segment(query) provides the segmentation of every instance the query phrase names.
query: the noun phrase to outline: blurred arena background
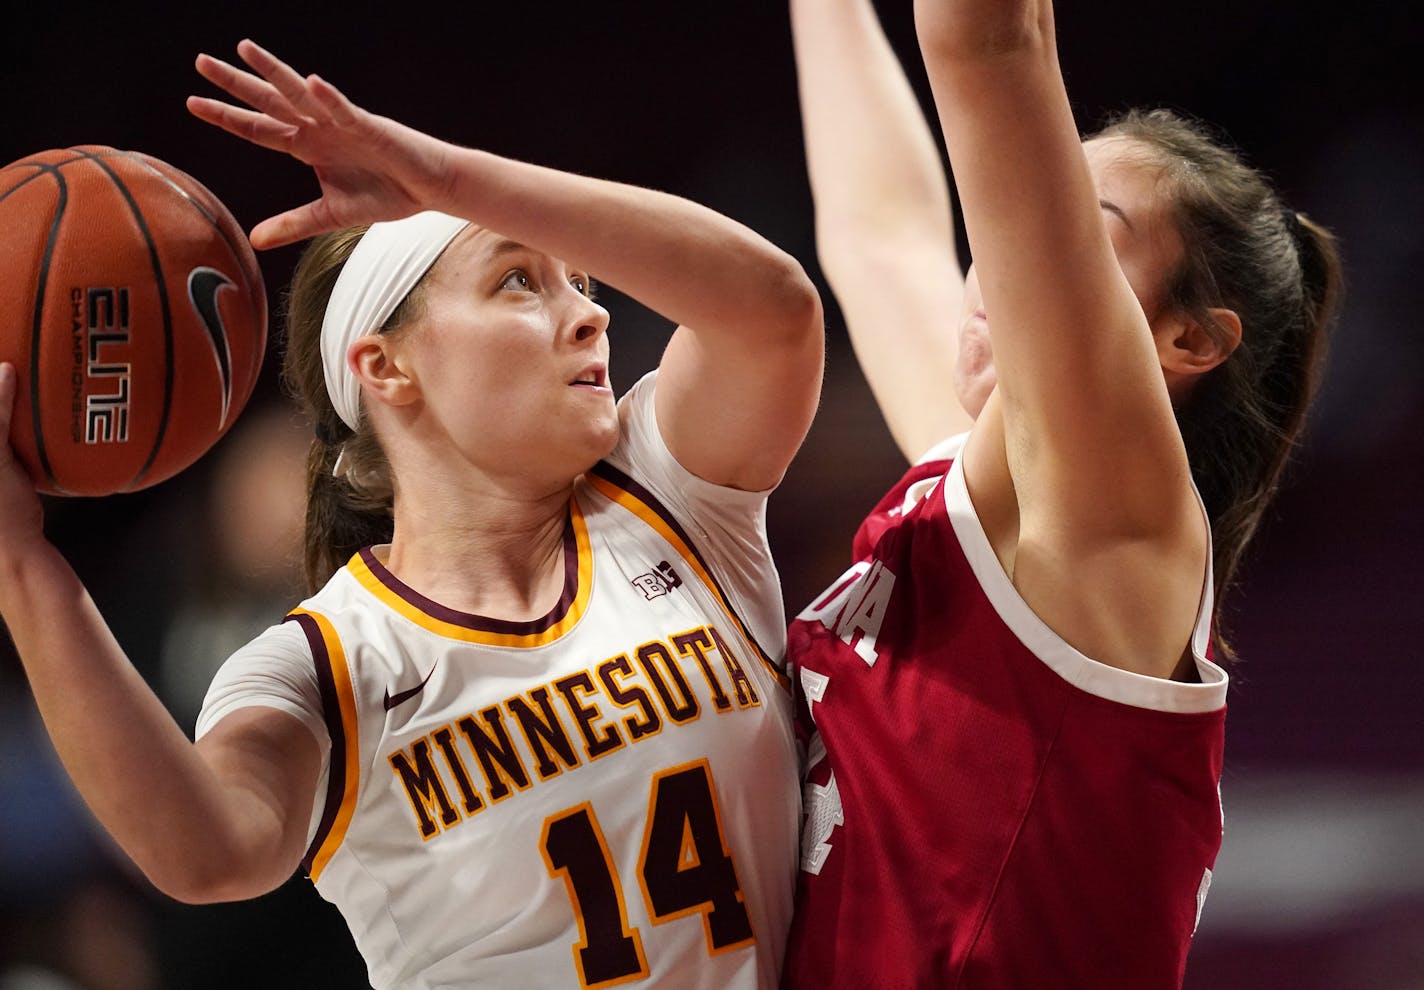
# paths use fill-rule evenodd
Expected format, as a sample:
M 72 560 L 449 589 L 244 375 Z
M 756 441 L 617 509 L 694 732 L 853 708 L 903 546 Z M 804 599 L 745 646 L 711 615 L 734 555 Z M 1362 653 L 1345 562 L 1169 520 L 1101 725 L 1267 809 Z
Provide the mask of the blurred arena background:
M 1424 988 L 1424 604 L 1424 332 L 1424 84 L 1414 46 L 1421 24 L 1414 4 L 1380 0 L 1345 6 L 1233 0 L 1166 5 L 1110 1 L 1060 5 L 1058 20 L 1067 82 L 1084 127 L 1128 104 L 1175 105 L 1221 126 L 1277 179 L 1291 202 L 1341 235 L 1350 286 L 1321 404 L 1227 617 L 1243 662 L 1234 672 L 1225 777 L 1226 840 L 1186 976 L 1188 989 L 1409 990 Z M 452 140 L 563 168 L 666 189 L 709 204 L 761 231 L 816 271 L 786 11 L 778 0 L 464 3 L 58 3 L 41 10 L 9 5 L 0 39 L 0 90 L 6 94 L 0 160 L 71 144 L 102 143 L 156 154 L 205 182 L 245 225 L 311 197 L 316 185 L 300 165 L 213 132 L 185 114 L 183 96 L 211 92 L 190 67 L 199 49 L 226 57 L 245 34 L 344 88 L 355 101 Z M 0 636 L 0 990 L 365 987 L 364 972 L 341 921 L 301 877 L 261 901 L 189 908 L 157 896 L 105 842 L 67 786 L 41 731 L 9 642 Z M 48 501 L 48 531 L 85 580 L 135 663 L 189 729 L 210 675 L 227 653 L 294 604 L 305 432 L 279 394 L 275 340 L 257 395 L 235 431 L 194 469 L 151 491 L 99 501 Z M 793 613 L 840 571 L 855 524 L 903 467 L 855 366 L 834 301 L 827 297 L 829 352 L 824 408 L 807 444 L 772 504 L 770 526 Z M 610 290 L 615 384 L 621 391 L 656 360 L 667 326 Z M 907 1 L 880 2 L 888 31 L 926 97 Z M 261 258 L 275 312 L 297 255 L 287 248 Z

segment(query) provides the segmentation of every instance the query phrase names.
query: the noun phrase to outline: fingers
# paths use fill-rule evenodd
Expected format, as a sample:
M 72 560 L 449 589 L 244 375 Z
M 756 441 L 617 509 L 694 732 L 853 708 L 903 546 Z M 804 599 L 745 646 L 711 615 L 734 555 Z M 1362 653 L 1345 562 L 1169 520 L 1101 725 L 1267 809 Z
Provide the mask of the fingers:
M 286 123 L 297 124 L 302 123 L 302 116 L 278 90 L 269 83 L 224 61 L 205 54 L 199 54 L 195 62 L 195 67 L 201 76 L 239 100 L 258 110 Z
M 243 139 L 270 149 L 286 153 L 291 153 L 294 137 L 300 129 L 297 125 L 273 119 L 265 114 L 237 107 L 205 97 L 190 96 L 186 103 L 189 112 L 199 119 Z
M 341 225 L 332 215 L 328 206 L 323 200 L 318 200 L 262 221 L 252 231 L 249 238 L 255 249 L 264 250 L 285 246 L 327 231 L 338 229 Z
M 356 123 L 357 109 L 336 87 L 314 74 L 307 77 L 307 82 L 310 92 L 314 98 L 326 111 L 332 121 L 340 125 L 348 125 Z
M 306 80 L 292 68 L 249 39 L 244 39 L 237 47 L 238 55 L 289 103 L 301 113 L 320 121 L 328 121 L 332 118 L 323 105 L 312 96 Z

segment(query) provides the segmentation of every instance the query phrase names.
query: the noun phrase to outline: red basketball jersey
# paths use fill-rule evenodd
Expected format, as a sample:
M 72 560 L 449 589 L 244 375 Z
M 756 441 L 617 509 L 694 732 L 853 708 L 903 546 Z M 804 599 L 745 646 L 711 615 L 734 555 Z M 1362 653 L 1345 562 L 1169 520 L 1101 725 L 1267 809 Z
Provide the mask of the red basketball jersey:
M 1032 614 L 1003 572 L 973 511 L 955 456 L 962 439 L 911 469 L 862 525 L 854 544 L 857 563 L 791 625 L 789 655 L 796 668 L 800 725 L 807 750 L 801 871 L 784 984 L 800 988 L 1133 988 L 1177 987 L 1223 831 L 1219 795 L 1227 677 L 1205 657 L 1209 635 L 1210 575 L 1193 640 L 1199 683 L 1162 681 L 1099 664 L 1074 650 Z

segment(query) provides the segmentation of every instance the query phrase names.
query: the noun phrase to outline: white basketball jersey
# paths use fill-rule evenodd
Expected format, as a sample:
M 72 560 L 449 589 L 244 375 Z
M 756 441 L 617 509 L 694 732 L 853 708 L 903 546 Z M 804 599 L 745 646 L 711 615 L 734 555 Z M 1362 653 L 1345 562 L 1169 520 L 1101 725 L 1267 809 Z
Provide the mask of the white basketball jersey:
M 791 913 L 799 820 L 795 746 L 781 655 L 780 599 L 755 508 L 750 540 L 729 549 L 723 528 L 681 519 L 654 493 L 607 461 L 578 481 L 564 531 L 565 594 L 542 620 L 512 623 L 455 612 L 419 596 L 385 568 L 380 550 L 363 550 L 314 597 L 237 656 L 301 639 L 315 668 L 329 750 L 327 784 L 305 867 L 319 891 L 344 914 L 376 987 L 775 987 Z M 651 386 L 631 393 L 647 417 L 625 415 L 625 440 L 612 460 L 637 473 L 640 448 L 671 462 L 651 422 Z M 216 684 L 201 729 L 236 707 L 266 700 L 226 701 Z M 731 493 L 739 514 L 757 502 Z

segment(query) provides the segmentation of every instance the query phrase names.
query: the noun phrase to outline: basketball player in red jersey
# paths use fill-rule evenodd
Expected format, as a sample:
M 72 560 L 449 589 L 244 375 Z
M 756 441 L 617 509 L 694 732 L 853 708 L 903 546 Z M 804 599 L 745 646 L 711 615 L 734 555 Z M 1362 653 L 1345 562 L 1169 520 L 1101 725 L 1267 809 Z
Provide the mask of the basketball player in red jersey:
M 1178 986 L 1222 834 L 1218 793 L 1227 674 L 1208 659 L 1213 610 L 1273 489 L 1313 391 L 1339 280 L 1331 236 L 1282 203 L 1261 177 L 1193 124 L 1165 112 L 1133 113 L 1080 142 L 1058 68 L 1049 0 L 916 0 L 917 24 L 975 259 L 966 281 L 956 265 L 946 191 L 933 143 L 867 0 L 791 0 L 820 252 L 864 368 L 896 440 L 915 464 L 868 517 L 853 543 L 854 565 L 793 622 L 790 643 L 808 749 L 800 887 L 784 984 L 797 988 L 1152 988 Z
M 808 428 L 819 392 L 823 332 L 816 290 L 795 261 L 741 225 L 679 198 L 460 149 L 353 106 L 337 90 L 245 41 L 238 50 L 252 72 L 203 56 L 199 71 L 249 108 L 197 97 L 188 105 L 200 118 L 313 166 L 322 197 L 257 225 L 250 239 L 263 248 L 318 235 L 297 269 L 290 301 L 285 376 L 315 421 L 308 504 L 308 600 L 233 656 L 217 676 L 191 743 L 129 664 L 73 572 L 44 538 L 34 486 L 0 443 L 0 606 L 64 766 L 104 826 L 160 890 L 193 903 L 253 897 L 276 887 L 300 867 L 347 918 L 377 989 L 625 986 L 757 990 L 777 985 L 790 920 L 798 838 L 796 755 L 778 579 L 766 542 L 764 504 Z M 678 323 L 658 368 L 616 400 L 607 375 L 609 314 L 591 298 L 593 273 Z M 8 435 L 16 370 L 0 364 L 0 436 Z

